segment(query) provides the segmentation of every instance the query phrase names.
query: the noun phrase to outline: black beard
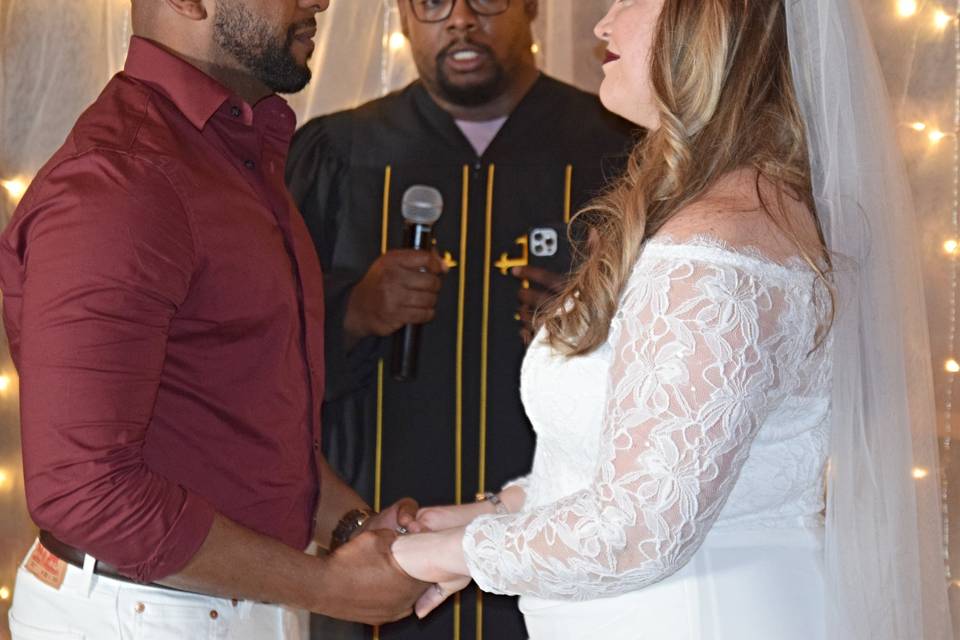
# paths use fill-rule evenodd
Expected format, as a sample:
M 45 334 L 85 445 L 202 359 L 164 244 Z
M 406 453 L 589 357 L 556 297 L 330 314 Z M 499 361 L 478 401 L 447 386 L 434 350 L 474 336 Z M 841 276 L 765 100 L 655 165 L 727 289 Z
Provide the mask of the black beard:
M 436 82 L 438 91 L 445 100 L 455 105 L 463 107 L 475 107 L 485 105 L 505 93 L 507 81 L 506 74 L 503 68 L 495 59 L 491 50 L 481 45 L 471 44 L 485 50 L 494 65 L 494 73 L 490 79 L 480 84 L 465 87 L 453 84 L 444 70 L 443 61 L 455 43 L 446 48 L 438 54 L 436 63 L 437 75 Z
M 291 52 L 296 32 L 306 26 L 311 26 L 313 22 L 290 25 L 282 42 L 268 25 L 254 16 L 238 0 L 218 0 L 214 30 L 215 42 L 221 49 L 230 54 L 256 78 L 273 91 L 279 93 L 296 93 L 303 89 L 310 81 L 312 74 L 308 66 L 298 64 Z

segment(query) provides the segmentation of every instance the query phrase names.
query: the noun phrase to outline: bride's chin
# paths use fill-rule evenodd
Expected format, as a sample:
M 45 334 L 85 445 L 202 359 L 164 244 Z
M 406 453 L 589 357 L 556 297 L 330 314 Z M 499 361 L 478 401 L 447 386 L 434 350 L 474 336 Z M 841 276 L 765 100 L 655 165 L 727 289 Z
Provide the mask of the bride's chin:
M 641 104 L 639 100 L 626 97 L 614 90 L 615 81 L 608 77 L 604 80 L 599 92 L 599 99 L 606 110 L 648 130 L 658 128 L 659 120 L 655 112 L 651 113 L 645 113 L 651 110 L 650 106 Z

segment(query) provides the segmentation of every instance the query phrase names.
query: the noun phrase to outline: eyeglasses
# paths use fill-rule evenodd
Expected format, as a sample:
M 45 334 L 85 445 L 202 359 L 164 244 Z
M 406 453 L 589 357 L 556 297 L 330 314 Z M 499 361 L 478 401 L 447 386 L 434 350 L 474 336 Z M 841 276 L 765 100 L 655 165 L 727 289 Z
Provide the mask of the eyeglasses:
M 424 23 L 436 23 L 443 22 L 450 18 L 457 0 L 410 0 L 414 15 L 417 20 Z M 506 12 L 510 4 L 510 0 L 465 0 L 472 11 L 480 16 L 495 16 Z

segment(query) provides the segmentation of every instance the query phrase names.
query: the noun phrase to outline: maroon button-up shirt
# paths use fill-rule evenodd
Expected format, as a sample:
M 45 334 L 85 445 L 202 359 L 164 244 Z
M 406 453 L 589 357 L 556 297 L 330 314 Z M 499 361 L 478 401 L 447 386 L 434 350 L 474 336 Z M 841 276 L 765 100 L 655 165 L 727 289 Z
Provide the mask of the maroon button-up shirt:
M 78 121 L 65 144 L 39 173 L 0 239 L 0 274 L 7 336 L 21 379 L 21 416 L 27 501 L 36 524 L 140 581 L 152 581 L 180 571 L 202 545 L 216 512 L 301 550 L 309 543 L 318 491 L 317 448 L 324 380 L 322 278 L 312 241 L 284 186 L 284 167 L 296 117 L 280 97 L 268 97 L 252 107 L 199 70 L 148 41 L 134 37 L 125 68 Z

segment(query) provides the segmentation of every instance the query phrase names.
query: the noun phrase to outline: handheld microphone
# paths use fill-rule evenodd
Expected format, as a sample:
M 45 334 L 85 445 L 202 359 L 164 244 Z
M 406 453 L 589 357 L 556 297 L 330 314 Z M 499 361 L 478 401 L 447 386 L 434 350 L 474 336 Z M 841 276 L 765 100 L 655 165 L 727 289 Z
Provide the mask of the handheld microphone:
M 433 240 L 432 227 L 441 216 L 443 209 L 443 199 L 441 193 L 435 188 L 416 184 L 407 189 L 402 198 L 402 213 L 405 223 L 404 248 L 428 251 L 432 250 Z M 391 368 L 392 376 L 398 381 L 409 381 L 416 377 L 417 373 L 421 325 L 407 324 L 394 335 Z

